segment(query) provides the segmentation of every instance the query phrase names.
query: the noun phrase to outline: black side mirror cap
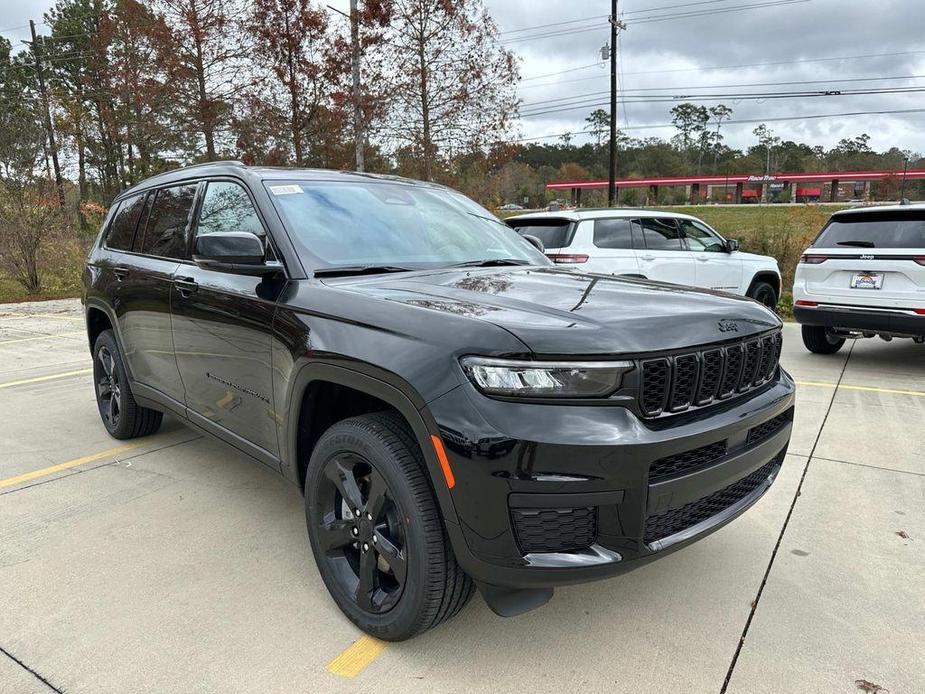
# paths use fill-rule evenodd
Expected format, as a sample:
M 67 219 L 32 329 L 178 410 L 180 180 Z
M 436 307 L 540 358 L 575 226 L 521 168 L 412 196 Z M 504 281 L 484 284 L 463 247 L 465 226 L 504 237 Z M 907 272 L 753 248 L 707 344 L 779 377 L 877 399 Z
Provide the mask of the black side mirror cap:
M 527 234 L 523 234 L 522 237 L 538 249 L 540 252 L 545 253 L 545 246 L 541 239 L 535 236 Z
M 227 232 L 202 235 L 196 238 L 193 261 L 203 268 L 236 274 L 259 276 L 266 276 L 278 273 L 282 270 L 282 264 L 277 261 L 267 261 L 263 241 L 252 232 Z
M 736 252 L 739 248 L 739 242 L 734 239 L 727 239 L 725 243 L 726 251 L 730 253 Z

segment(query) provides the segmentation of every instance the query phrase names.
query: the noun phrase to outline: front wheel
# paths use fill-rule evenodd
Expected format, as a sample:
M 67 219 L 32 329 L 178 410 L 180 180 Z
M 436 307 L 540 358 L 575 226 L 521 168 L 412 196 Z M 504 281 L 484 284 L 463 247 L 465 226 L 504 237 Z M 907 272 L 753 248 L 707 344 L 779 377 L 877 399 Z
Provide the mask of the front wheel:
M 356 417 L 336 423 L 321 436 L 311 455 L 305 481 L 305 512 L 312 550 L 324 583 L 343 613 L 362 630 L 381 639 L 398 641 L 410 638 L 454 616 L 474 594 L 473 581 L 460 569 L 453 554 L 430 484 L 421 452 L 403 419 L 398 414 L 385 412 Z
M 754 284 L 748 289 L 747 296 L 757 301 L 773 311 L 775 310 L 778 302 L 778 296 L 773 286 L 766 282 L 754 282 Z
M 135 401 L 119 347 L 112 330 L 105 330 L 96 339 L 93 352 L 93 374 L 97 403 L 101 418 L 109 434 L 117 439 L 129 439 L 150 435 L 158 430 L 162 422 L 163 413 L 141 406 Z
M 845 342 L 844 338 L 831 338 L 824 326 L 814 326 L 802 325 L 802 337 L 804 344 L 809 351 L 819 354 L 833 354 L 839 351 Z

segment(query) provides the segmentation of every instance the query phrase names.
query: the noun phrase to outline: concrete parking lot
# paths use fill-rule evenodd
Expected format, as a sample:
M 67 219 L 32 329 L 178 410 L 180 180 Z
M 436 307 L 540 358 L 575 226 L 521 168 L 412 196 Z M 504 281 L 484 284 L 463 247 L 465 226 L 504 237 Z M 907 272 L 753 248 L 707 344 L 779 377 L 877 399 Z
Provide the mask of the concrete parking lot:
M 467 691 L 784 692 L 925 691 L 925 347 L 906 341 L 865 340 L 831 357 L 811 355 L 801 345 L 798 325 L 786 325 L 783 364 L 800 383 L 794 438 L 780 477 L 770 493 L 743 517 L 703 541 L 633 573 L 601 583 L 559 589 L 550 605 L 516 619 L 500 619 L 476 597 L 457 619 L 410 642 L 386 645 L 361 636 L 329 599 L 310 556 L 299 493 L 270 470 L 170 419 L 156 436 L 131 442 L 113 441 L 99 422 L 92 391 L 89 356 L 77 301 L 0 306 L 0 692 L 166 692 Z

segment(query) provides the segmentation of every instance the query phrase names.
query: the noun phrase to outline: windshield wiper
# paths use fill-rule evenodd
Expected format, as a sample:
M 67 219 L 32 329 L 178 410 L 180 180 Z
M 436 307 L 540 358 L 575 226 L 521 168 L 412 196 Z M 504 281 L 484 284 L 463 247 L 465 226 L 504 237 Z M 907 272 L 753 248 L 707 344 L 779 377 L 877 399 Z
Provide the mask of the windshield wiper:
M 404 272 L 409 272 L 414 270 L 414 268 L 386 265 L 354 265 L 334 266 L 316 269 L 312 274 L 316 277 L 325 276 L 329 277 L 334 276 L 342 276 L 372 274 L 382 274 Z
M 868 248 L 872 248 L 876 247 L 874 243 L 870 241 L 856 240 L 851 240 L 847 241 L 843 241 L 837 242 L 837 245 L 843 246 L 847 246 Z
M 531 265 L 532 263 L 526 260 L 510 258 L 497 258 L 493 259 L 486 259 L 476 260 L 453 264 L 446 266 L 452 268 L 475 267 L 510 266 Z

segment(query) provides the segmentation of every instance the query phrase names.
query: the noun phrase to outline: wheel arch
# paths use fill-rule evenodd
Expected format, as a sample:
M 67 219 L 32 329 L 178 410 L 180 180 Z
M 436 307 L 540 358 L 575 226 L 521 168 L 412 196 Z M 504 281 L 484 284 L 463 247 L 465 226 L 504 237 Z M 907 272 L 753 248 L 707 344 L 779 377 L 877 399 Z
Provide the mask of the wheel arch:
M 320 418 L 313 420 L 313 410 L 319 403 L 311 398 L 316 394 L 349 393 L 351 397 L 360 396 L 360 412 L 353 412 L 348 405 L 346 417 L 371 411 L 368 407 L 378 402 L 395 411 L 405 420 L 421 450 L 429 475 L 431 485 L 445 520 L 458 525 L 456 513 L 431 437 L 439 434 L 438 428 L 420 396 L 406 383 L 393 374 L 365 364 L 364 371 L 329 362 L 310 362 L 299 367 L 290 382 L 287 397 L 287 414 L 281 451 L 282 474 L 302 490 L 305 471 L 312 446 L 327 427 L 345 417 L 331 418 L 324 406 L 319 408 Z M 330 404 L 331 400 L 323 401 L 319 404 Z
M 778 299 L 780 299 L 782 292 L 782 283 L 780 275 L 772 271 L 769 270 L 765 271 L 759 271 L 754 274 L 747 289 L 747 294 L 751 292 L 755 285 L 760 282 L 764 282 L 772 286 Z

